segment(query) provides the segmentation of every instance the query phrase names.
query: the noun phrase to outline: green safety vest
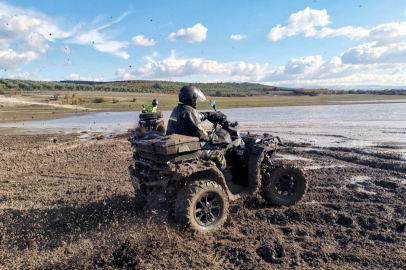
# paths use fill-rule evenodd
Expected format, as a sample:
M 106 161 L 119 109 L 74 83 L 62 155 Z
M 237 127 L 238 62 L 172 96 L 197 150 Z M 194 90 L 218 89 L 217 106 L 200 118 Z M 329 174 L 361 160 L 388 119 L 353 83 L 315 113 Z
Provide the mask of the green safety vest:
M 156 112 L 157 110 L 157 106 L 153 106 L 153 105 L 151 102 L 150 104 L 146 104 L 145 106 L 148 112 Z

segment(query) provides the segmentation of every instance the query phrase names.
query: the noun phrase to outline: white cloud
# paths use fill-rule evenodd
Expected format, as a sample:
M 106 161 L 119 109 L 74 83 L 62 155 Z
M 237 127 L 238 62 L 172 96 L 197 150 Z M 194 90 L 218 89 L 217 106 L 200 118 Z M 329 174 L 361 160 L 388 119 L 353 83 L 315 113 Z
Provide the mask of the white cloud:
M 265 75 L 265 72 L 268 66 L 268 62 L 262 65 L 258 64 L 252 65 L 254 64 L 246 64 L 245 62 L 241 61 L 235 66 L 233 71 L 232 74 L 234 76 L 240 76 L 255 77 L 259 77 Z
M 22 52 L 16 52 L 11 49 L 7 49 L 9 50 L 0 51 L 0 69 L 9 69 L 16 70 L 22 64 L 27 64 L 34 60 L 39 58 L 39 56 L 36 52 L 32 51 Z
M 375 44 L 377 43 L 368 43 L 351 48 L 342 54 L 341 57 L 343 63 L 354 64 L 363 64 L 386 63 L 406 63 L 406 42 L 402 44 L 398 44 L 387 46 L 382 46 L 376 47 Z
M 13 41 L 19 39 L 23 37 L 27 34 L 41 25 L 41 20 L 34 18 L 30 18 L 24 15 L 10 16 L 0 15 L 0 41 L 4 42 Z M 1 4 L 0 7 L 1 9 Z
M 152 55 L 148 55 L 143 57 L 145 60 L 152 63 L 156 63 L 156 62 L 154 58 L 158 57 L 159 55 L 159 53 L 155 51 L 154 51 Z
M 15 79 L 27 80 L 34 79 L 38 76 L 40 72 L 37 70 L 36 70 L 32 72 L 25 72 L 17 74 L 10 74 L 6 76 L 6 78 Z
M 343 27 L 341 28 L 335 29 L 324 27 L 319 31 L 314 31 L 313 36 L 317 37 L 318 38 L 333 37 L 340 36 L 345 36 L 349 38 L 354 40 L 358 40 L 366 36 L 370 33 L 370 30 L 368 30 L 362 27 L 358 27 L 348 26 L 347 27 Z
M 247 38 L 247 36 L 245 35 L 238 34 L 236 35 L 232 35 L 231 34 L 230 39 L 236 40 L 239 40 Z
M 36 32 L 32 32 L 26 36 L 24 40 L 25 40 L 25 44 L 22 48 L 25 50 L 31 50 L 42 53 L 46 53 L 49 48 L 50 48 L 48 44 L 46 44 L 46 41 L 44 37 L 40 34 Z
M 86 45 L 91 46 L 95 49 L 101 52 L 105 53 L 109 53 L 124 59 L 129 59 L 129 54 L 125 49 L 129 47 L 129 42 L 123 41 L 118 41 L 114 40 L 114 31 L 106 31 L 106 33 L 102 33 L 102 30 L 107 28 L 119 22 L 127 16 L 131 12 L 125 12 L 116 20 L 96 28 L 81 32 L 70 39 L 66 42 L 82 45 Z M 93 22 L 94 24 L 99 22 L 101 19 L 99 18 Z
M 115 73 L 115 75 L 121 75 L 125 74 L 125 71 L 127 70 L 123 69 L 118 69 Z
M 98 51 L 106 53 L 110 53 L 117 56 L 125 59 L 129 59 L 129 55 L 125 49 L 129 46 L 129 43 L 124 41 L 118 41 L 112 40 L 112 37 L 106 34 L 100 33 L 98 29 L 93 29 L 81 34 L 80 34 L 69 40 L 66 42 L 82 45 L 86 45 L 91 46 Z
M 164 78 L 181 77 L 193 75 L 198 74 L 203 74 L 207 75 L 214 74 L 227 74 L 230 70 L 225 66 L 220 64 L 216 61 L 199 59 L 200 58 L 184 59 L 180 59 L 170 58 L 156 63 L 148 63 L 142 68 L 137 69 L 132 72 L 132 74 L 141 78 Z
M 171 33 L 167 38 L 167 40 L 171 41 L 184 40 L 190 43 L 199 42 L 206 40 L 207 34 L 208 29 L 198 22 L 197 24 L 190 28 L 185 29 L 181 29 L 176 32 Z
M 378 25 L 370 30 L 367 34 L 362 37 L 362 39 L 368 42 L 352 48 L 350 48 L 341 54 L 342 63 L 364 65 L 377 64 L 402 64 L 406 62 L 406 22 L 401 22 L 399 23 L 393 22 L 391 23 Z
M 312 56 L 296 59 L 292 59 L 286 64 L 267 74 L 260 82 L 272 85 L 279 85 L 302 88 L 303 87 L 315 88 L 324 87 L 335 89 L 353 89 L 355 88 L 366 89 L 379 86 L 404 86 L 405 84 L 403 80 L 406 76 L 406 64 L 400 63 L 395 64 L 391 63 L 350 64 L 343 61 L 341 57 L 334 57 L 329 61 L 324 61 L 321 56 Z
M 149 39 L 142 35 L 137 35 L 132 38 L 132 40 L 135 45 L 144 46 L 153 46 L 157 43 L 153 40 L 155 39 Z
M 25 15 L 20 15 L 8 16 L 4 15 L 4 10 L 0 12 L 0 43 L 2 43 L 0 48 L 3 52 L 2 55 L 5 56 L 6 54 L 10 57 L 2 59 L 5 61 L 10 61 L 10 63 L 3 63 L 3 65 L 7 65 L 13 69 L 17 69 L 19 65 L 13 60 L 19 58 L 20 58 L 21 62 L 26 64 L 38 58 L 37 56 L 33 57 L 33 52 L 46 53 L 49 48 L 49 46 L 43 36 L 37 32 L 37 28 L 41 25 L 42 21 L 36 18 L 31 18 Z M 24 41 L 23 42 L 18 51 L 14 51 L 11 54 L 9 50 L 10 44 L 20 40 Z M 5 5 L 0 3 L 0 8 Z M 22 59 L 28 60 L 26 62 Z M 21 54 L 20 57 L 17 55 Z
M 73 28 L 72 30 L 66 31 L 61 30 L 56 21 L 45 14 L 34 10 L 18 8 L 4 3 L 0 3 L 0 18 L 3 19 L 8 20 L 8 26 L 13 25 L 14 31 L 16 33 L 27 33 L 33 31 L 37 32 L 49 41 L 53 41 L 57 39 L 65 38 L 73 35 L 77 31 L 78 27 Z
M 126 50 L 129 46 L 129 42 L 125 41 L 118 41 L 114 39 L 115 35 L 115 32 L 111 30 L 110 31 L 104 30 L 111 26 L 118 23 L 132 12 L 125 12 L 117 19 L 113 21 L 100 26 L 95 28 L 95 26 L 103 21 L 103 18 L 100 16 L 93 20 L 93 21 L 90 25 L 91 29 L 76 31 L 77 33 L 66 42 L 70 43 L 91 46 L 96 50 L 104 53 L 108 53 L 119 57 L 125 59 L 129 59 L 130 56 Z
M 171 56 L 166 59 L 159 61 L 155 61 L 151 56 L 144 59 L 152 59 L 142 67 L 134 69 L 128 72 L 124 69 L 119 69 L 114 73 L 119 77 L 115 78 L 118 80 L 141 79 L 170 79 L 196 75 L 209 76 L 228 76 L 232 80 L 236 81 L 249 80 L 258 80 L 264 77 L 266 74 L 267 63 L 262 65 L 258 64 L 247 64 L 243 62 L 235 63 L 220 63 L 216 61 L 198 58 L 182 59 L 176 58 L 175 52 L 171 51 Z
M 353 65 L 342 63 L 340 57 L 334 57 L 329 61 L 324 61 L 321 56 L 310 56 L 308 57 L 302 57 L 298 59 L 293 58 L 284 66 L 282 66 L 271 72 L 264 79 L 264 81 L 297 81 L 295 82 L 303 81 L 324 80 L 343 77 L 367 71 L 372 68 L 367 66 L 357 65 Z
M 71 51 L 68 45 L 63 46 L 65 47 L 61 47 L 61 51 L 66 54 L 70 54 L 71 52 Z
M 80 28 L 82 26 L 79 26 L 79 25 L 68 31 L 64 31 L 59 28 L 58 23 L 54 22 L 51 18 L 50 20 L 46 15 L 46 20 L 43 20 L 41 25 L 37 30 L 43 37 L 49 41 L 53 42 L 58 39 L 65 39 L 70 37 L 76 34 Z
M 161 61 L 156 61 L 152 59 L 144 67 L 132 70 L 131 74 L 139 78 L 168 78 L 189 76 L 197 74 L 211 75 L 216 74 L 225 74 L 231 72 L 230 68 L 215 61 L 210 60 L 206 60 L 198 58 L 184 59 L 177 59 L 174 51 L 172 51 L 170 57 Z
M 315 27 L 321 26 L 325 26 L 329 24 L 329 16 L 325 9 L 321 10 L 310 9 L 308 6 L 306 9 L 297 13 L 291 14 L 288 21 L 289 23 L 288 25 L 283 27 L 279 24 L 275 27 L 271 29 L 266 38 L 272 41 L 277 41 L 289 36 L 293 36 L 298 34 L 304 32 L 306 36 L 310 36 L 314 35 Z
M 310 73 L 315 71 L 321 67 L 323 63 L 322 57 L 320 56 L 312 56 L 308 57 L 302 57 L 299 59 L 292 58 L 285 67 L 284 72 L 286 74 L 299 74 Z
M 102 78 L 98 78 L 88 77 L 81 76 L 78 74 L 70 74 L 70 75 L 65 77 L 65 80 L 70 81 L 95 81 L 97 82 L 104 81 L 106 80 Z
M 129 73 L 126 73 L 122 75 L 121 79 L 124 80 L 134 80 L 138 78 L 134 75 Z
M 383 24 L 370 28 L 348 26 L 335 29 L 325 26 L 329 24 L 327 11 L 323 10 L 313 10 L 306 8 L 305 10 L 291 15 L 287 26 L 278 25 L 269 31 L 267 39 L 275 41 L 301 33 L 308 37 L 322 38 L 344 36 L 354 40 L 360 40 L 366 43 L 348 49 L 337 56 L 326 62 L 319 56 L 311 56 L 292 59 L 284 66 L 279 67 L 265 77 L 265 81 L 279 84 L 298 85 L 309 85 L 330 86 L 339 85 L 343 86 L 368 85 L 374 84 L 379 85 L 394 85 L 405 86 L 405 81 L 398 81 L 405 78 L 406 70 L 406 22 L 394 22 Z
M 297 13 L 291 14 L 288 21 L 288 25 L 283 27 L 279 24 L 275 27 L 271 29 L 267 36 L 267 39 L 273 41 L 277 41 L 287 37 L 297 35 L 301 33 L 304 33 L 306 37 L 314 37 L 321 38 L 343 36 L 356 40 L 360 39 L 366 36 L 370 33 L 370 30 L 360 27 L 347 26 L 336 29 L 325 27 L 330 24 L 329 17 L 326 10 L 317 10 L 307 7 L 306 9 Z M 322 27 L 319 30 L 315 27 Z
M 298 80 L 282 80 L 278 81 L 274 80 L 270 81 L 263 81 L 263 83 L 273 85 L 277 85 L 300 88 L 316 88 L 325 87 L 331 89 L 382 89 L 382 87 L 394 86 L 403 87 L 405 86 L 406 74 L 384 74 L 362 73 L 357 73 L 336 78 L 322 79 Z
M 319 31 L 314 27 L 321 26 L 325 26 L 330 24 L 326 10 L 315 10 L 307 8 L 303 11 L 292 14 L 289 18 L 289 24 L 283 27 L 279 24 L 268 33 L 267 38 L 272 41 L 280 40 L 286 37 L 296 35 L 304 31 L 306 37 L 312 37 L 321 38 L 343 36 L 356 40 L 363 39 L 368 42 L 376 42 L 375 46 L 384 46 L 397 43 L 404 43 L 406 39 L 406 22 L 393 22 L 379 25 L 371 29 L 367 29 L 363 27 L 358 27 L 348 26 L 335 29 L 326 27 L 322 27 Z
M 373 28 L 370 32 L 365 38 L 368 41 L 375 41 L 377 42 L 376 46 L 385 46 L 391 44 L 406 43 L 406 22 L 397 23 L 393 22 L 391 23 L 378 25 L 378 26 Z
M 27 53 L 27 50 L 44 53 L 50 48 L 46 41 L 53 42 L 57 40 L 70 38 L 69 43 L 74 43 L 82 45 L 89 45 L 100 52 L 109 53 L 125 59 L 129 59 L 129 55 L 125 49 L 129 46 L 129 42 L 114 40 L 114 31 L 105 31 L 103 30 L 119 22 L 131 12 L 126 12 L 117 19 L 104 25 L 94 28 L 95 24 L 100 23 L 101 19 L 94 20 L 91 25 L 92 29 L 84 30 L 80 28 L 86 28 L 86 24 L 83 26 L 78 26 L 66 31 L 60 29 L 59 23 L 47 15 L 40 12 L 28 9 L 23 9 L 2 3 L 0 3 L 0 43 L 2 43 L 0 49 L 8 49 L 10 43 L 23 38 L 25 42 L 21 47 L 18 53 Z M 70 53 L 69 47 L 65 47 L 64 53 Z
M 56 22 L 43 13 L 28 9 L 22 9 L 0 2 L 0 66 L 14 70 L 18 70 L 22 64 L 27 64 L 41 57 L 38 53 L 46 53 L 50 47 L 47 43 L 47 41 L 52 41 L 57 38 L 69 36 L 74 33 L 74 31 L 68 32 L 61 31 Z M 10 48 L 11 44 L 20 44 L 18 51 Z

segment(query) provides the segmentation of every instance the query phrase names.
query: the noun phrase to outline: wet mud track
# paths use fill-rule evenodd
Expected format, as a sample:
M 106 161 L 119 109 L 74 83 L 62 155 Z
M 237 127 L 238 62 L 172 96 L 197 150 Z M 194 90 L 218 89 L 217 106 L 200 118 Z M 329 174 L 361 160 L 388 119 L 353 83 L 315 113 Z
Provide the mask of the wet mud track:
M 259 194 L 232 203 L 230 217 L 222 229 L 210 235 L 191 235 L 180 230 L 169 215 L 162 215 L 152 210 L 145 212 L 134 200 L 133 190 L 128 177 L 127 167 L 131 162 L 131 149 L 126 136 L 98 140 L 80 141 L 76 135 L 35 135 L 31 136 L 0 136 L 0 269 L 284 269 L 288 268 L 307 269 L 315 268 L 350 269 L 406 269 L 406 207 L 406 161 L 392 152 L 371 150 L 367 148 L 357 149 L 335 148 L 315 148 L 308 145 L 293 144 L 281 154 L 305 158 L 294 162 L 302 163 L 310 180 L 308 191 L 303 200 L 293 207 L 273 207 L 265 202 Z

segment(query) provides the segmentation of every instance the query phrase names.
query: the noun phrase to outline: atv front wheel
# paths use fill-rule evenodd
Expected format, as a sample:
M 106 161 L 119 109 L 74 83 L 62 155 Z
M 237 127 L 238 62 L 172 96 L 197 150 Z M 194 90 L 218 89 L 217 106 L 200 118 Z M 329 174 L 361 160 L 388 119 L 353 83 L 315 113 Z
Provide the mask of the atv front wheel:
M 193 181 L 179 192 L 175 205 L 175 216 L 177 220 L 183 227 L 190 228 L 192 231 L 200 233 L 206 233 L 214 231 L 222 227 L 227 218 L 229 205 L 228 198 L 223 188 L 215 182 L 207 180 L 201 180 L 199 181 Z
M 300 200 L 306 191 L 307 186 L 307 182 L 302 168 L 290 165 L 284 165 L 270 170 L 264 175 L 262 185 L 262 191 L 264 198 L 270 202 L 275 205 L 281 205 L 288 206 L 293 204 Z

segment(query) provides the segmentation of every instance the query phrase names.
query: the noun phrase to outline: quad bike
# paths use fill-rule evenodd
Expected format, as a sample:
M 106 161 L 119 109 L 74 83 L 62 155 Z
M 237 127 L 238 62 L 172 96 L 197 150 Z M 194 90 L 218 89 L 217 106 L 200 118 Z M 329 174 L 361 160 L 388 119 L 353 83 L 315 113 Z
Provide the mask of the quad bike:
M 134 164 L 129 167 L 132 183 L 136 193 L 136 198 L 141 198 L 153 204 L 169 205 L 174 208 L 175 219 L 184 227 L 198 233 L 204 233 L 211 232 L 222 227 L 227 218 L 229 211 L 229 202 L 260 191 L 265 199 L 273 205 L 280 205 L 289 206 L 300 200 L 305 193 L 307 186 L 307 181 L 302 168 L 291 164 L 277 164 L 274 160 L 278 145 L 283 145 L 279 138 L 265 134 L 261 136 L 255 135 L 241 136 L 238 127 L 238 123 L 224 122 L 214 123 L 212 144 L 225 152 L 225 157 L 233 176 L 231 181 L 227 181 L 213 161 L 199 159 L 199 151 L 206 149 L 207 144 L 202 147 L 197 137 L 179 135 L 163 136 L 153 132 L 147 133 L 143 139 L 135 136 L 128 138 L 135 150 L 133 156 Z M 212 100 L 213 109 L 216 105 Z
M 150 131 L 157 131 L 163 133 L 164 135 L 166 131 L 165 126 L 165 122 L 163 118 L 163 114 L 161 111 L 153 112 L 149 112 L 145 110 L 143 110 L 139 117 L 138 125 L 137 130 L 138 132 L 143 133 Z

